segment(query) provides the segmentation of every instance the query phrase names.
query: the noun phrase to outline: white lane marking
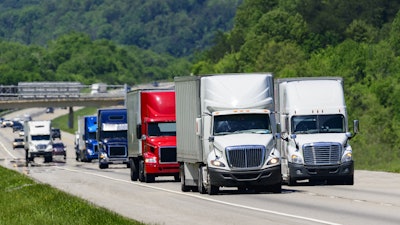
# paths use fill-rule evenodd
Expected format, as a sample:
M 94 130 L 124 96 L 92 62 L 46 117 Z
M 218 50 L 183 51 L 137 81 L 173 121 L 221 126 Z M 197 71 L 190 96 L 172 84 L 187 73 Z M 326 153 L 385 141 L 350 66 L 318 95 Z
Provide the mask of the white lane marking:
M 230 206 L 261 212 L 273 214 L 285 217 L 289 217 L 302 220 L 316 222 L 316 223 L 332 225 L 342 225 L 337 223 L 307 217 L 284 213 L 276 211 L 269 210 L 252 207 L 233 203 L 226 202 L 218 200 L 207 198 L 200 195 L 195 195 L 183 192 L 175 191 L 153 186 L 147 185 L 143 183 L 129 181 L 110 177 L 108 176 L 98 174 L 84 171 L 83 173 L 100 177 L 115 181 L 127 183 L 135 185 L 153 189 L 167 192 L 187 196 L 204 200 Z M 73 172 L 82 173 L 82 171 L 80 171 L 63 167 L 61 167 L 55 166 L 61 169 Z
M 12 154 L 5 146 L 1 141 L 0 144 L 5 151 L 14 159 L 18 158 Z

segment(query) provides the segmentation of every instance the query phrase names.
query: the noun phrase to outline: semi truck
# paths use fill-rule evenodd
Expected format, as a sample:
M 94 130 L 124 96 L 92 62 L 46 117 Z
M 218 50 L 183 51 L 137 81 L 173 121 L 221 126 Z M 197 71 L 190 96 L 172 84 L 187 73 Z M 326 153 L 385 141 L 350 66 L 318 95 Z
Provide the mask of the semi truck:
M 26 152 L 26 159 L 27 163 L 34 160 L 35 157 L 44 157 L 44 162 L 53 162 L 53 151 L 52 142 L 53 140 L 51 136 L 51 120 L 41 120 L 39 121 L 24 121 L 24 141 L 25 143 L 24 148 Z
M 190 191 L 198 191 L 202 194 L 213 195 L 219 193 L 221 187 L 233 187 L 241 191 L 270 192 L 281 193 L 281 173 L 280 154 L 276 147 L 276 125 L 274 111 L 274 104 L 273 75 L 269 73 L 238 74 L 222 74 L 180 77 L 175 77 L 176 105 L 177 146 L 177 159 L 180 164 L 181 191 L 185 192 Z
M 155 177 L 162 176 L 174 176 L 175 181 L 179 181 L 179 164 L 176 158 L 176 127 L 175 104 L 175 91 L 170 89 L 165 90 L 159 89 L 140 89 L 128 92 L 126 102 L 128 118 L 128 155 L 130 164 L 131 180 L 134 181 L 138 179 L 143 182 L 155 182 Z
M 94 159 L 98 159 L 98 143 L 96 138 L 97 126 L 97 115 L 89 115 L 83 116 L 78 118 L 78 129 L 77 133 L 79 136 L 77 139 L 76 156 L 76 160 L 84 162 L 90 162 Z
M 105 169 L 109 167 L 109 164 L 125 164 L 129 167 L 128 161 L 127 142 L 127 112 L 126 108 L 102 108 L 97 111 L 98 129 L 96 134 L 96 138 L 99 146 L 98 160 L 99 158 L 99 169 Z
M 339 77 L 303 77 L 301 78 L 293 78 L 279 79 L 275 80 L 275 92 L 276 100 L 277 120 L 280 125 L 280 138 L 278 142 L 278 146 L 282 159 L 282 174 L 283 182 L 289 185 L 297 185 L 298 181 L 307 182 L 327 182 L 333 184 L 344 184 L 353 185 L 354 181 L 354 164 L 352 154 L 352 148 L 349 141 L 353 136 L 349 131 L 347 111 L 344 94 L 343 79 Z M 358 120 L 353 120 L 354 135 L 358 133 Z

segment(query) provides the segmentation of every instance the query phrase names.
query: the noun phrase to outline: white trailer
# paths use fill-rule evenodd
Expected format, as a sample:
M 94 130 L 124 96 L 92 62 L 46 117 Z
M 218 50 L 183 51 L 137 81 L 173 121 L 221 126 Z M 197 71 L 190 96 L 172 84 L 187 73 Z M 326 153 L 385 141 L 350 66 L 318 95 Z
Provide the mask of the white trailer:
M 276 125 L 274 116 L 273 79 L 272 74 L 264 73 L 257 74 L 228 74 L 180 77 L 175 77 L 176 105 L 177 144 L 177 157 L 180 165 L 181 191 L 199 191 L 200 193 L 217 194 L 220 187 L 236 187 L 240 190 L 251 189 L 257 191 L 264 191 L 281 192 L 281 177 L 280 156 L 276 146 L 275 131 Z
M 352 134 L 348 130 L 348 118 L 344 95 L 343 83 L 343 79 L 339 77 L 316 77 L 312 78 L 297 78 L 277 79 L 275 82 L 275 92 L 276 100 L 277 120 L 280 125 L 281 133 L 281 138 L 278 142 L 278 147 L 280 151 L 282 159 L 282 171 L 283 181 L 289 185 L 296 185 L 298 180 L 313 181 L 322 181 L 334 184 L 338 183 L 343 184 L 353 185 L 354 181 L 354 165 L 352 155 L 352 149 L 348 140 L 352 138 Z M 354 120 L 354 133 L 358 133 L 358 121 Z
M 44 157 L 44 162 L 51 162 L 53 158 L 53 150 L 51 132 L 51 121 L 47 120 L 42 121 L 25 121 L 24 126 L 24 136 L 26 156 L 27 163 L 30 161 L 34 161 L 34 157 Z

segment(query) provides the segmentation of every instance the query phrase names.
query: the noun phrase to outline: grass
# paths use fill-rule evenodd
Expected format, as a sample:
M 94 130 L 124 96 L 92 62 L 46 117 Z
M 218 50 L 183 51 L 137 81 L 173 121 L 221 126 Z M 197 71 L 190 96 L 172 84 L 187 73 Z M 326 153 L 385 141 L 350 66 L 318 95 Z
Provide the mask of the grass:
M 69 128 L 68 124 L 69 122 L 69 115 L 67 114 L 56 118 L 52 120 L 52 126 L 55 127 L 60 128 L 60 129 L 69 133 L 74 134 L 77 129 L 78 125 L 78 119 L 80 116 L 93 115 L 97 113 L 97 108 L 93 107 L 88 107 L 84 108 L 74 111 L 74 119 L 73 128 Z
M 82 225 L 99 224 L 113 224 L 120 225 L 124 224 L 131 225 L 143 225 L 143 223 L 126 218 L 104 208 L 98 207 L 91 203 L 53 188 L 46 184 L 37 183 L 28 177 L 15 171 L 4 168 L 0 166 L 0 225 L 17 224 L 43 225 L 50 224 L 64 225 L 78 224 Z

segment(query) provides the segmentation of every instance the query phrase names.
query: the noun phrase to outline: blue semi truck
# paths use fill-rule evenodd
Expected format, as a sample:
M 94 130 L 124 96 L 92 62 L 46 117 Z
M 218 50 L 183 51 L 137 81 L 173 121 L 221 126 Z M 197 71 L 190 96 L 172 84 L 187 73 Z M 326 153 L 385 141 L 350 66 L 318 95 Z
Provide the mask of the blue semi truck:
M 76 145 L 75 147 L 76 151 L 76 160 L 84 162 L 90 162 L 94 159 L 98 159 L 98 142 L 96 138 L 96 134 L 98 126 L 97 123 L 97 115 L 89 115 L 87 116 L 83 116 L 78 119 L 78 127 Z
M 126 108 L 106 108 L 102 109 L 98 109 L 97 115 L 98 121 L 97 139 L 99 146 L 99 153 L 98 157 L 99 161 L 99 168 L 102 169 L 108 168 L 110 164 L 126 164 L 129 168 L 128 158 L 127 135 L 127 131 L 128 127 L 127 120 L 127 112 Z

